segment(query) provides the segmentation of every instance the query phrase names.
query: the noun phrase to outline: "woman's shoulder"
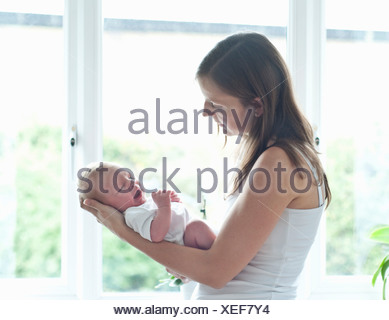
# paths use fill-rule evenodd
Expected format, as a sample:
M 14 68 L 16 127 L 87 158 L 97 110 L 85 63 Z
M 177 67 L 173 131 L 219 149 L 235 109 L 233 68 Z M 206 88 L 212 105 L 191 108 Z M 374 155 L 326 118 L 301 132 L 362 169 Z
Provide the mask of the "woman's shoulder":
M 271 146 L 260 155 L 252 168 L 249 175 L 248 184 L 254 191 L 260 190 L 259 194 L 255 194 L 256 192 L 248 192 L 257 198 L 260 197 L 271 197 L 272 201 L 284 201 L 286 206 L 287 205 L 298 198 L 303 198 L 308 197 L 308 193 L 301 194 L 298 190 L 303 190 L 307 184 L 306 178 L 304 175 L 300 176 L 295 163 L 288 152 L 282 146 Z M 304 165 L 304 170 L 306 169 Z
M 288 169 L 293 169 L 293 164 L 288 154 L 285 150 L 285 149 L 279 146 L 275 145 L 268 147 L 258 158 L 256 162 L 253 167 L 253 168 L 264 167 L 274 167 L 276 168 L 280 166 L 283 168 Z
M 287 153 L 284 149 L 284 148 L 278 145 L 273 144 L 266 148 L 262 155 L 268 155 L 266 156 L 276 155 L 278 156 L 283 155 L 287 155 Z

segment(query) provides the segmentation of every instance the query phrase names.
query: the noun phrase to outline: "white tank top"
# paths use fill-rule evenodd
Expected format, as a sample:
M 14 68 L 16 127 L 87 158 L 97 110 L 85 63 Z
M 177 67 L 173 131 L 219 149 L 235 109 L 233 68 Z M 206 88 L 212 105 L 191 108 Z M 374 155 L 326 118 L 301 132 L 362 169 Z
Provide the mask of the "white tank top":
M 302 272 L 307 255 L 315 238 L 324 208 L 324 198 L 322 193 L 321 186 L 318 186 L 319 202 L 320 206 L 312 209 L 294 209 L 286 208 L 272 232 L 256 255 L 243 270 L 224 287 L 220 289 L 214 289 L 208 286 L 202 284 L 198 284 L 192 296 L 192 299 L 206 300 L 254 300 L 269 300 L 274 299 L 278 300 L 291 299 L 295 299 L 297 290 L 299 276 Z M 236 200 L 238 195 L 233 195 L 227 199 L 229 210 Z M 315 177 L 316 181 L 318 180 L 316 170 L 311 166 L 310 162 L 305 159 L 310 167 Z

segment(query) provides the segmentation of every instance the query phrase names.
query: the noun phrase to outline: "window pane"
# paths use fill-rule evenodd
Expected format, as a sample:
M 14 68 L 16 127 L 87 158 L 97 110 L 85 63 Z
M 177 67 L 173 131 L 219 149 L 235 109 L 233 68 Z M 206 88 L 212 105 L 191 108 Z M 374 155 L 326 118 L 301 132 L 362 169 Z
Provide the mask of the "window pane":
M 327 0 L 327 40 L 324 115 L 324 130 L 327 140 L 327 171 L 334 199 L 327 212 L 327 275 L 361 275 L 374 273 L 384 254 L 383 247 L 367 239 L 369 234 L 376 226 L 389 223 L 389 191 L 388 187 L 389 171 L 388 167 L 389 155 L 387 148 L 389 136 L 389 128 L 386 123 L 389 107 L 387 96 L 389 81 L 387 77 L 389 70 L 389 26 L 383 1 L 343 1 Z
M 61 169 L 62 119 L 64 119 L 64 96 L 62 12 L 62 1 L 50 1 L 56 8 L 56 15 L 39 14 L 39 1 L 2 1 L 0 8 L 0 39 L 2 46 L 0 53 L 0 85 L 1 89 L 0 102 L 1 109 L 0 126 L 0 201 L 1 205 L 0 220 L 0 278 L 24 278 L 57 277 L 61 276 Z M 28 3 L 27 7 L 35 10 L 17 11 Z
M 162 167 L 166 157 L 167 176 L 179 169 L 171 180 L 179 190 L 181 199 L 191 214 L 201 216 L 202 200 L 206 199 L 207 217 L 211 224 L 217 224 L 219 216 L 223 214 L 223 135 L 209 134 L 208 122 L 200 114 L 197 125 L 193 111 L 203 109 L 203 98 L 195 79 L 197 66 L 209 50 L 220 40 L 232 33 L 250 30 L 265 33 L 285 57 L 286 50 L 286 29 L 288 13 L 288 1 L 244 1 L 239 4 L 243 9 L 237 14 L 236 4 L 229 4 L 223 1 L 115 1 L 103 1 L 103 12 L 105 19 L 103 66 L 103 106 L 104 160 L 118 162 L 138 174 L 142 169 L 157 168 L 157 173 L 149 172 L 144 177 L 145 188 L 162 188 Z M 165 269 L 103 230 L 103 286 L 106 291 L 138 291 L 153 290 L 159 279 L 167 276 Z M 198 192 L 197 169 L 213 168 L 217 174 L 218 188 L 213 192 Z M 135 134 L 129 132 L 129 123 L 144 116 L 136 108 L 147 112 L 149 133 Z M 214 180 L 210 174 L 203 173 L 201 184 L 204 189 L 211 189 Z M 139 123 L 132 127 L 133 131 L 144 129 L 146 125 Z M 186 126 L 187 133 L 173 134 Z M 183 118 L 186 114 L 186 122 L 171 122 Z M 233 146 L 234 142 L 232 138 L 228 145 Z M 228 163 L 228 168 L 233 167 L 233 163 Z M 159 290 L 170 290 L 166 287 Z M 213 126 L 214 133 L 218 130 Z

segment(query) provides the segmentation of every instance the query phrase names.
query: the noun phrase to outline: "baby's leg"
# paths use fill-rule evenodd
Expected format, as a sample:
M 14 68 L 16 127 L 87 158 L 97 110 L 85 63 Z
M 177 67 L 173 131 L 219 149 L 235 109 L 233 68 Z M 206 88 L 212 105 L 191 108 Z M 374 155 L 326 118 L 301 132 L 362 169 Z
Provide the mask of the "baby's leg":
M 200 220 L 194 220 L 189 223 L 186 227 L 184 235 L 184 245 L 187 246 L 206 250 L 210 248 L 215 240 L 216 236 L 207 224 Z

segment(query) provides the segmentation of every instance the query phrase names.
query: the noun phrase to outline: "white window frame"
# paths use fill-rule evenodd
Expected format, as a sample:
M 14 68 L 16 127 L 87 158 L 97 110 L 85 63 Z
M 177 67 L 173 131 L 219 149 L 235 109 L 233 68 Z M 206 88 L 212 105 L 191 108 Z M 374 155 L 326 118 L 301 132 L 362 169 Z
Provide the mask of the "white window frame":
M 79 207 L 75 188 L 76 170 L 84 164 L 102 158 L 102 47 L 103 31 L 102 0 L 65 0 L 64 24 L 67 107 L 67 117 L 63 132 L 63 193 L 64 205 L 62 215 L 62 276 L 57 279 L 0 279 L 0 293 L 6 297 L 26 297 L 96 299 L 137 299 L 163 299 L 164 293 L 147 296 L 143 294 L 127 293 L 109 294 L 102 291 L 102 228 L 91 215 L 87 214 Z M 321 89 L 325 48 L 324 0 L 290 0 L 289 6 L 288 43 L 287 59 L 299 103 L 314 126 L 317 135 L 321 141 L 321 148 L 325 149 L 325 138 L 320 136 L 321 120 Z M 308 260 L 304 279 L 306 279 L 302 291 L 306 299 L 379 299 L 379 290 L 371 287 L 369 276 L 355 277 L 325 276 L 325 219 L 323 219 L 317 239 Z M 76 146 L 72 148 L 69 143 L 70 136 L 76 138 Z M 169 293 L 165 296 L 178 298 L 176 294 Z
M 77 174 L 76 169 L 83 164 L 102 158 L 101 89 L 101 77 L 102 29 L 101 0 L 65 0 L 65 6 L 63 22 L 65 49 L 65 80 L 67 103 L 66 119 L 63 126 L 62 135 L 62 194 L 63 204 L 62 208 L 61 249 L 61 274 L 60 278 L 26 279 L 0 279 L 0 297 L 8 298 L 54 298 L 69 299 L 73 298 L 88 299 L 97 299 L 101 297 L 102 271 L 102 245 L 101 228 L 91 216 L 83 213 L 77 202 L 76 182 Z M 70 137 L 76 138 L 76 147 L 70 147 Z
M 68 102 L 67 136 L 75 135 L 76 141 L 76 148 L 70 150 L 71 154 L 67 169 L 73 179 L 68 185 L 68 200 L 69 208 L 68 212 L 69 224 L 72 233 L 68 234 L 69 260 L 68 270 L 71 275 L 70 279 L 73 290 L 80 299 L 98 299 L 102 290 L 102 232 L 101 227 L 91 215 L 87 214 L 79 207 L 75 184 L 77 174 L 76 170 L 85 164 L 102 158 L 102 106 L 101 102 L 102 76 L 102 36 L 103 22 L 101 10 L 101 0 L 67 0 L 64 19 L 66 51 L 67 84 Z
M 322 103 L 323 68 L 325 61 L 326 31 L 325 24 L 325 0 L 289 0 L 288 44 L 287 61 L 295 87 L 295 92 L 300 106 L 312 124 L 316 136 L 320 138 L 319 151 L 325 150 L 326 139 L 321 135 Z M 371 287 L 371 276 L 326 276 L 326 220 L 324 214 L 318 234 L 308 259 L 305 272 L 306 280 L 302 288 L 302 296 L 309 299 L 380 299 L 380 289 Z M 325 166 L 325 154 L 321 158 Z

